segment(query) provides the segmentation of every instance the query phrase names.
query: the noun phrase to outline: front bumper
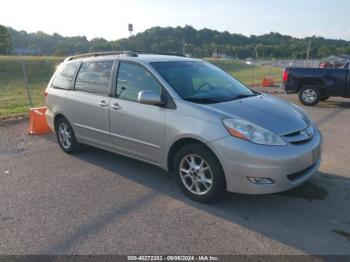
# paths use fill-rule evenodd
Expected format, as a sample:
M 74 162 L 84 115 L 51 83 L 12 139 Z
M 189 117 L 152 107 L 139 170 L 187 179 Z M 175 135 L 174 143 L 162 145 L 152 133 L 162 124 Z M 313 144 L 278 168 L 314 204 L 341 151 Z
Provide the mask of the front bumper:
M 285 146 L 272 146 L 258 145 L 253 143 L 228 136 L 211 142 L 211 146 L 215 150 L 224 170 L 226 179 L 227 190 L 231 192 L 250 194 L 264 194 L 285 191 L 297 186 L 303 183 L 316 173 L 321 163 L 321 153 L 322 137 L 319 131 L 315 129 L 315 133 L 312 139 L 302 144 L 289 144 Z M 274 184 L 254 184 L 247 179 L 247 177 L 255 177 L 268 178 L 273 180 Z

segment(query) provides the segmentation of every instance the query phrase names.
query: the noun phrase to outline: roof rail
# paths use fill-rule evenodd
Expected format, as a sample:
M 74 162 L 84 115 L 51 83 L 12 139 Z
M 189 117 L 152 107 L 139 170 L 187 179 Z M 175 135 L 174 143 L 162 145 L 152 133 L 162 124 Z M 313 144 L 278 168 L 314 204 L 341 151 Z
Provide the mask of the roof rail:
M 153 52 L 145 50 L 142 50 L 138 51 L 113 51 L 101 52 L 97 52 L 82 54 L 72 56 L 68 57 L 63 61 L 65 62 L 70 61 L 76 59 L 88 57 L 106 56 L 111 55 L 125 55 L 131 57 L 137 57 L 139 53 L 140 54 L 151 54 L 168 55 L 179 56 L 183 56 L 185 55 L 174 52 Z
M 185 57 L 185 55 L 181 53 L 175 52 L 156 52 L 145 50 L 135 50 L 137 51 L 132 51 L 138 54 L 151 54 L 166 55 L 178 56 Z
M 76 59 L 88 57 L 106 56 L 111 55 L 118 55 L 123 54 L 128 56 L 135 57 L 137 56 L 137 54 L 136 52 L 128 51 L 109 51 L 105 52 L 97 52 L 82 54 L 72 56 L 68 57 L 64 60 L 64 62 L 69 61 Z

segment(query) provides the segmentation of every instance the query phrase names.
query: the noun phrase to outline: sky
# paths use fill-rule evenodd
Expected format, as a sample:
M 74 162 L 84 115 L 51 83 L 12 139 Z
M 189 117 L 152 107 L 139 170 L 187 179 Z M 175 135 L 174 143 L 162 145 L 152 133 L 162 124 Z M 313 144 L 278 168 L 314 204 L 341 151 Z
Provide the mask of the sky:
M 129 33 L 127 29 L 129 23 L 134 24 L 134 34 L 155 26 L 181 26 L 190 25 L 197 29 L 207 28 L 234 33 L 239 33 L 249 36 L 253 34 L 259 35 L 271 32 L 277 32 L 298 37 L 302 37 L 315 35 L 335 39 L 343 39 L 350 40 L 350 0 L 236 0 L 129 0 L 100 0 L 96 1 L 86 0 L 8 0 L 1 3 L 0 24 L 29 32 L 43 31 L 50 34 L 55 32 L 65 36 L 85 35 L 90 39 L 97 37 L 102 37 L 109 40 L 113 40 L 128 37 Z

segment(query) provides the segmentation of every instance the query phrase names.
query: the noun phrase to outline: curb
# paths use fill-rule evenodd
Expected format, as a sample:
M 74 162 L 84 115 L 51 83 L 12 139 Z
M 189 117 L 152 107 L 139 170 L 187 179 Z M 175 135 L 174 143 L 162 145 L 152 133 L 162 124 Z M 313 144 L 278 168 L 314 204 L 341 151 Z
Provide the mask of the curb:
M 274 94 L 286 94 L 286 92 L 284 91 L 277 91 L 273 90 L 275 91 L 260 90 L 259 91 L 263 93 Z
M 264 87 L 258 86 L 260 87 L 250 87 L 254 90 L 262 93 L 273 94 L 286 94 L 286 92 L 282 89 L 278 87 Z
M 20 122 L 28 120 L 28 114 L 24 114 L 26 115 L 7 116 L 0 117 L 0 126 L 5 125 L 15 124 Z

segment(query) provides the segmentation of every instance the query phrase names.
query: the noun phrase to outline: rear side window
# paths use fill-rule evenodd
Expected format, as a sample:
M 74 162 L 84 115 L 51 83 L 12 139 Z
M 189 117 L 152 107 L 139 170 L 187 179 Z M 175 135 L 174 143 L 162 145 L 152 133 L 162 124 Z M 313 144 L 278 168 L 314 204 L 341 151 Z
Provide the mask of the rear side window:
M 92 62 L 83 63 L 78 73 L 75 84 L 75 90 L 79 90 L 92 93 L 107 95 L 110 93 L 110 82 L 112 69 L 113 65 L 113 61 L 98 61 Z
M 77 69 L 79 64 L 75 62 L 76 63 L 71 63 L 61 64 L 58 68 L 56 72 L 55 76 L 52 82 L 52 86 L 56 88 L 66 89 L 70 89 L 71 84 L 75 73 Z

